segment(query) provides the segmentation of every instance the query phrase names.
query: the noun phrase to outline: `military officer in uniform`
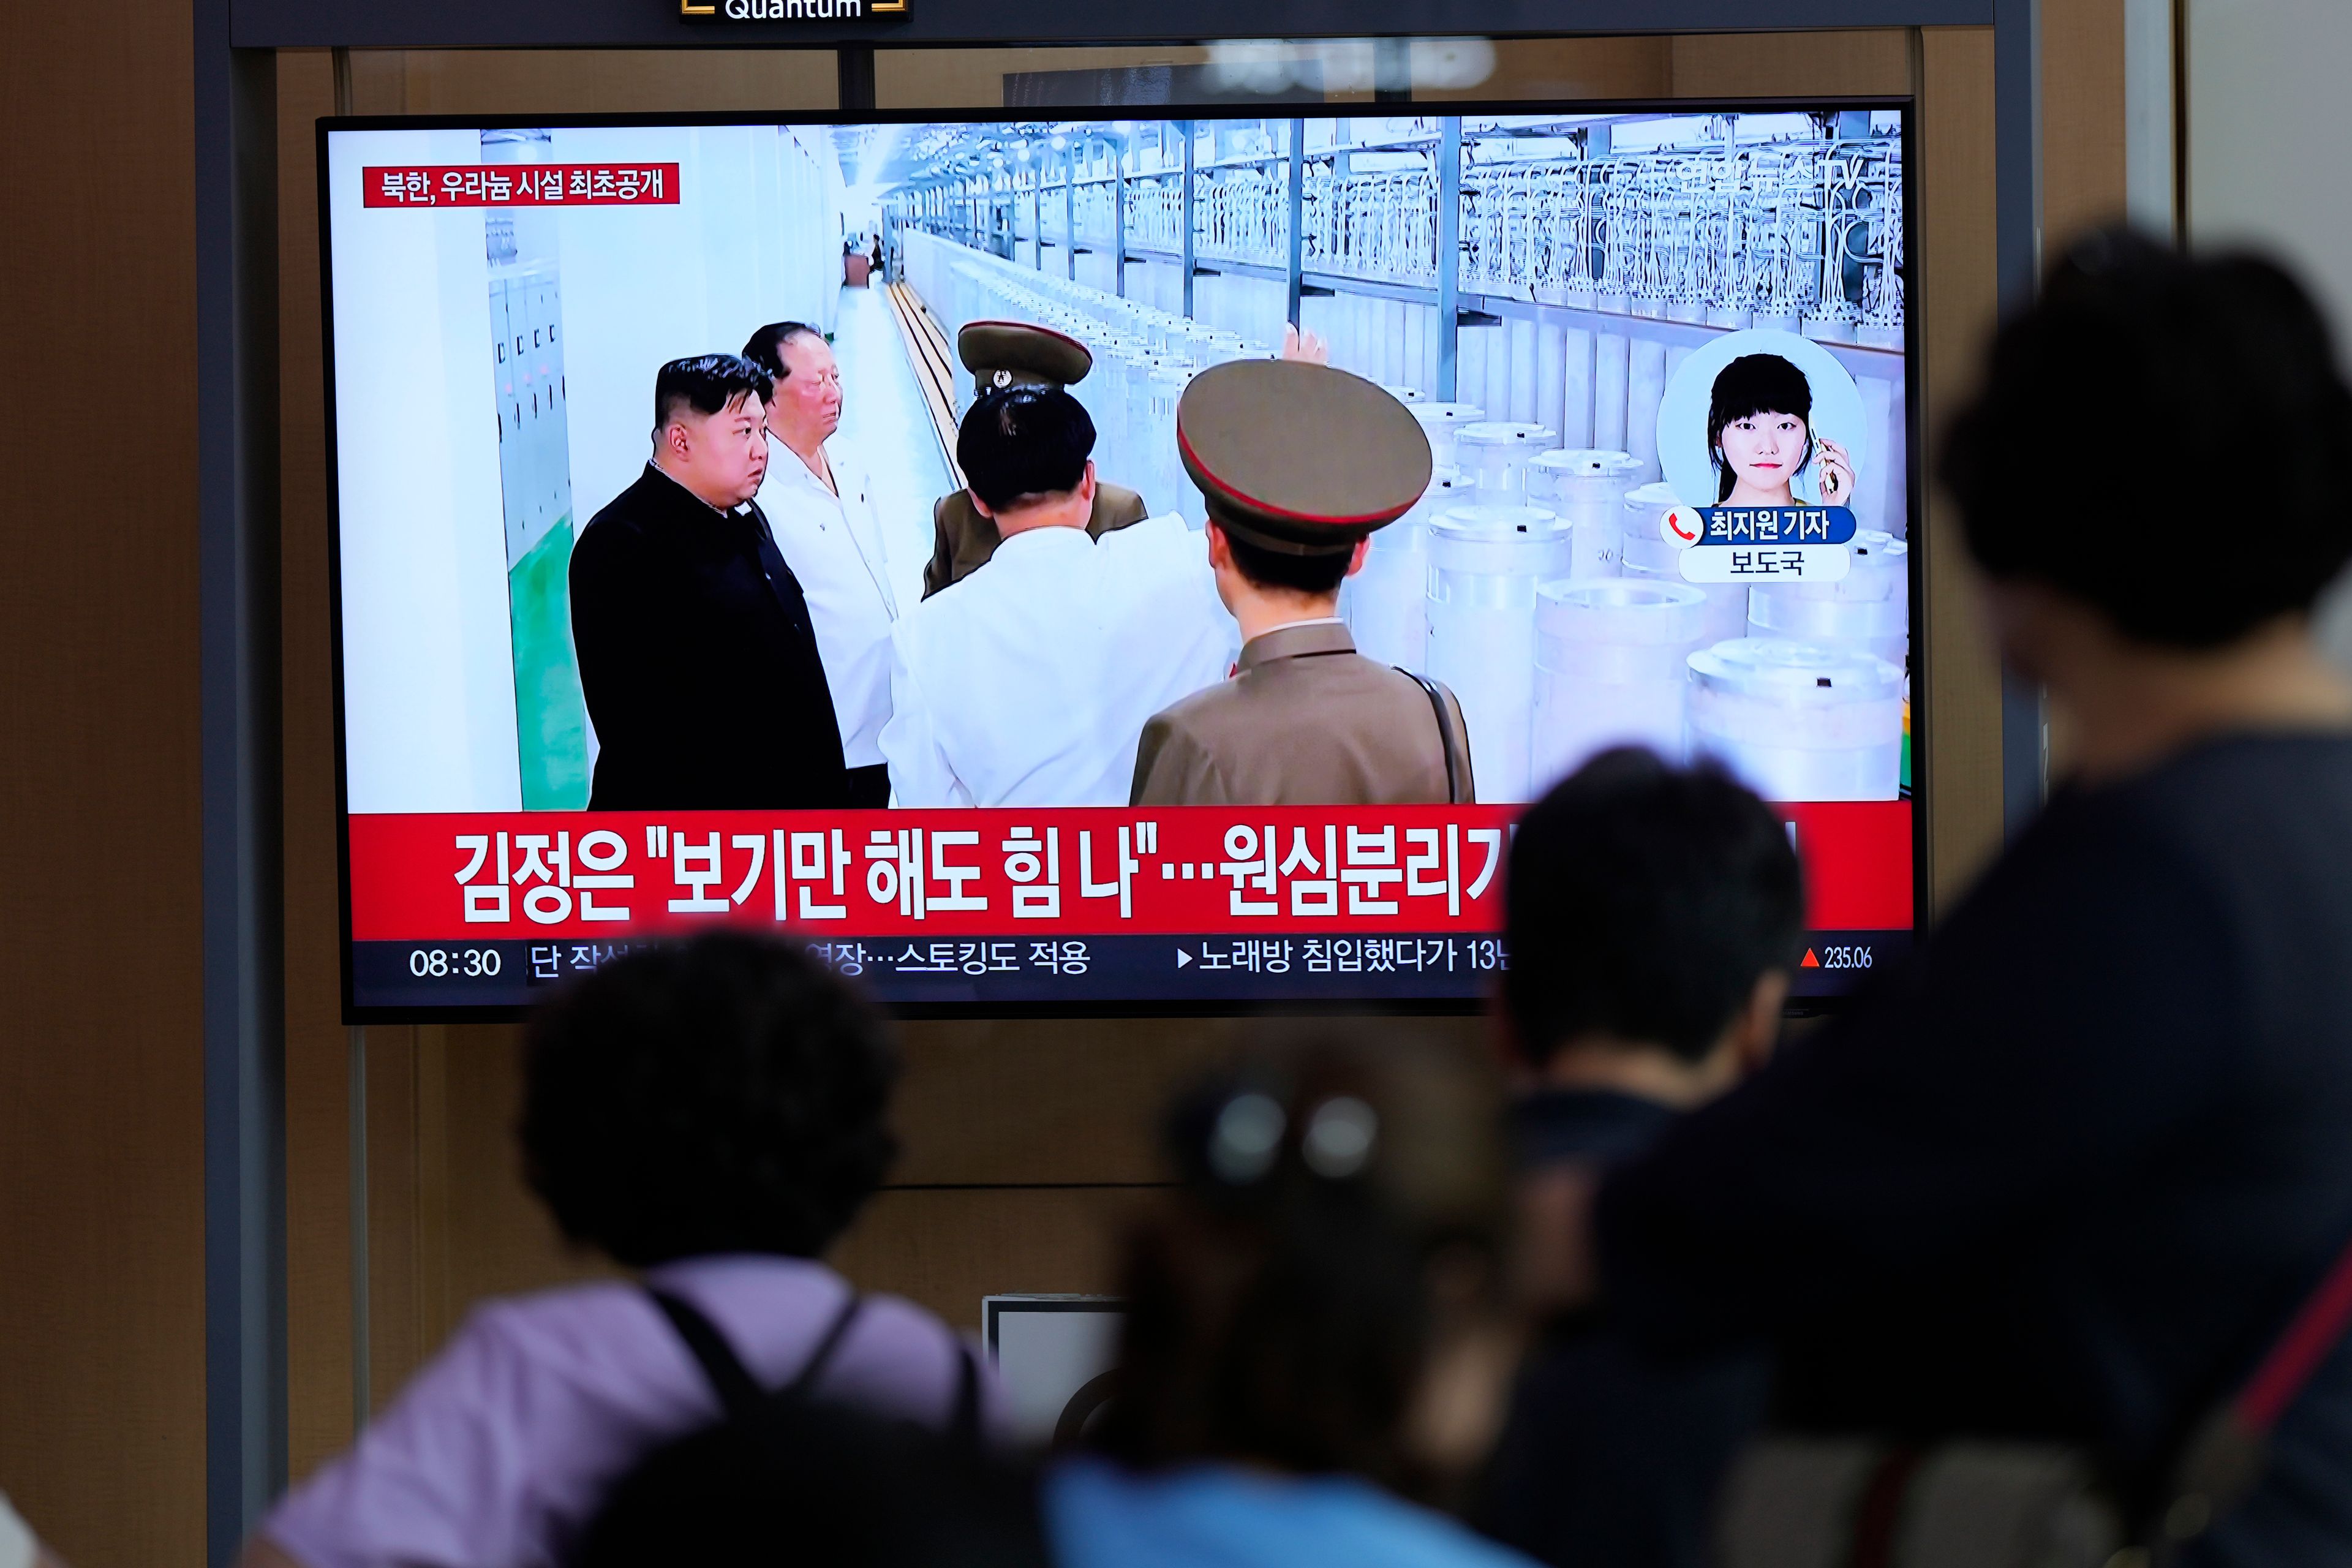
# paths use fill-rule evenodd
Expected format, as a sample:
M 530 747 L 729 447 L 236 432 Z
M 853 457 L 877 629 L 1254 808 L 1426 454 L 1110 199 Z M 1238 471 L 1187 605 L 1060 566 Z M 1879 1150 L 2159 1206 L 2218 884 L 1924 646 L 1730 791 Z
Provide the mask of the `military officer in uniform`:
M 1406 512 L 1427 489 L 1433 463 L 1420 424 L 1379 385 L 1320 364 L 1287 360 L 1234 362 L 1196 376 L 1179 405 L 1177 435 L 1183 464 L 1207 502 L 1209 554 L 1220 596 L 1240 625 L 1244 646 L 1234 679 L 1190 696 L 1152 718 L 1141 734 L 1131 795 L 1132 805 L 1385 805 L 1473 801 L 1468 734 L 1458 702 L 1442 685 L 1360 657 L 1337 611 L 1341 583 L 1361 566 L 1371 532 Z
M 975 378 L 975 397 L 1021 384 L 1062 389 L 1084 380 L 1091 369 L 1091 353 L 1082 342 L 1043 327 L 1010 321 L 984 321 L 968 323 L 958 334 L 958 356 Z M 923 577 L 923 595 L 927 598 L 989 562 L 1002 539 L 996 521 L 975 508 L 968 489 L 940 498 L 934 505 L 935 546 Z M 1086 531 L 1091 538 L 1145 521 L 1149 514 L 1143 498 L 1135 490 L 1098 480 Z

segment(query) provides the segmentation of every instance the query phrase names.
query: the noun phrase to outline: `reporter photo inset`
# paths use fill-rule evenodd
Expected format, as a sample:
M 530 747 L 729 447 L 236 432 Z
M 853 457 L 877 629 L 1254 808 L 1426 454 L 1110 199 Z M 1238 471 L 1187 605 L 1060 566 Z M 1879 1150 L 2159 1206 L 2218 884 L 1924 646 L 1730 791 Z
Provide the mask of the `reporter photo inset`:
M 788 931 L 901 1011 L 925 1015 L 1226 1011 L 1266 1004 L 1472 1010 L 1505 965 L 1500 874 L 1516 812 L 1602 748 L 1635 741 L 1675 759 L 1721 754 L 1787 816 L 1805 860 L 1820 952 L 1799 989 L 1823 997 L 1907 943 L 1917 917 L 1909 755 L 1911 455 L 1906 107 L 1728 102 L 1295 106 L 1290 116 L 1030 109 L 902 116 L 335 119 L 320 121 L 349 1018 L 503 1016 L 630 947 L 728 922 Z M 1689 582 L 1656 518 L 1717 503 L 1847 507 L 1859 526 L 1839 581 Z
M 1656 434 L 1668 491 L 1681 503 L 1705 508 L 1846 508 L 1856 519 L 1844 574 L 1830 581 L 1808 578 L 1799 552 L 1754 549 L 1734 556 L 1757 570 L 1746 587 L 1745 637 L 1692 651 L 1685 732 L 1690 754 L 1714 756 L 1769 799 L 1897 800 L 1909 791 L 1909 590 L 1906 475 L 1889 480 L 1876 457 L 1880 399 L 1890 406 L 1900 383 L 1871 373 L 1889 355 L 1880 349 L 1828 345 L 1788 330 L 1754 329 L 1727 333 L 1689 353 L 1671 377 L 1661 404 Z M 1678 574 L 1698 563 L 1705 545 L 1667 554 Z

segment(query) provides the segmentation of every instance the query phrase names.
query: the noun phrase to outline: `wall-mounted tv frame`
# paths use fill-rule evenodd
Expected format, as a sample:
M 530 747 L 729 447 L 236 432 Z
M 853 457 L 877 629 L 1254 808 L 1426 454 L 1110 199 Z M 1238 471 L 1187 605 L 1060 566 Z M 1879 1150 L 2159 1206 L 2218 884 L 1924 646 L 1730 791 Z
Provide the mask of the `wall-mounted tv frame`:
M 973 390 L 952 362 L 955 329 L 984 314 L 1039 318 L 1091 342 L 1098 370 L 1074 390 L 1095 416 L 1105 473 L 1200 528 L 1200 504 L 1155 435 L 1173 374 L 1256 352 L 1295 314 L 1349 368 L 1425 405 L 1475 405 L 1486 423 L 1547 428 L 1560 449 L 1630 451 L 1628 494 L 1667 484 L 1684 523 L 1711 521 L 1714 450 L 1690 423 L 1732 360 L 1775 353 L 1818 393 L 1806 433 L 1846 455 L 1845 574 L 1748 593 L 1736 638 L 1720 595 L 1665 572 L 1628 496 L 1614 560 L 1571 564 L 1566 579 L 1664 580 L 1699 593 L 1705 651 L 1758 640 L 1824 648 L 1834 706 L 1790 697 L 1788 657 L 1718 660 L 1685 681 L 1721 755 L 1787 801 L 1815 900 L 1802 1001 L 1831 1001 L 1919 927 L 1920 811 L 1909 767 L 1919 492 L 1909 104 L 1874 100 L 1364 105 L 1377 115 L 1215 110 L 321 121 L 320 129 L 346 1016 L 354 1022 L 503 1016 L 634 942 L 729 920 L 791 931 L 909 1015 L 1232 1011 L 1263 1005 L 1472 1009 L 1500 966 L 1500 866 L 1512 809 L 1570 757 L 1531 733 L 1523 762 L 1506 747 L 1480 805 L 1216 806 L 1015 798 L 810 808 L 701 800 L 604 807 L 594 800 L 599 746 L 573 640 L 569 544 L 645 471 L 655 367 L 688 354 L 730 352 L 764 321 L 810 321 L 843 370 L 842 450 L 859 473 L 893 615 L 919 615 L 932 500 L 956 488 L 952 428 Z M 1474 735 L 1577 705 L 1572 658 L 1480 685 L 1528 635 L 1477 619 L 1481 584 L 1440 561 L 1454 542 L 1443 497 L 1380 539 L 1342 605 L 1353 636 L 1410 668 L 1411 580 L 1419 576 L 1424 670 L 1464 689 Z M 1550 631 L 1630 605 L 1546 599 Z M 1428 259 L 1414 241 L 1413 192 L 1430 196 Z M 861 289 L 850 257 L 879 246 L 883 269 Z M 1460 431 L 1423 420 L 1465 470 Z M 1801 476 L 1783 500 L 1831 510 Z M 874 726 L 836 705 L 845 742 Z

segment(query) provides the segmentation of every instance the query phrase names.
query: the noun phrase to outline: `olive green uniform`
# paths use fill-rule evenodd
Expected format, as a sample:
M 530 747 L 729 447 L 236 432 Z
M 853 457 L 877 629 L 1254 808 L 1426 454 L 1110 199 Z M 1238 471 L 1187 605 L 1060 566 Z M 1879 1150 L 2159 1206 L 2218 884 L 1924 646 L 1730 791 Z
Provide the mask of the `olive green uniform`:
M 934 549 L 923 574 L 923 596 L 927 597 L 968 575 L 990 559 L 1002 540 L 995 521 L 979 513 L 968 490 L 957 490 L 936 500 L 933 512 L 935 537 Z M 1087 531 L 1093 537 L 1142 521 L 1149 514 L 1143 498 L 1131 489 L 1099 481 Z
M 1383 805 L 1467 803 L 1475 797 L 1461 706 L 1443 687 L 1360 657 L 1345 625 L 1328 618 L 1296 622 L 1251 638 L 1230 681 L 1193 694 L 1151 718 L 1141 734 L 1130 800 L 1136 805 Z M 1177 439 L 1186 471 L 1202 490 L 1211 521 L 1239 548 L 1303 558 L 1343 555 L 1418 501 L 1432 478 L 1430 447 L 1419 423 L 1384 389 L 1347 373 L 1300 362 L 1243 361 L 1214 367 L 1192 378 L 1178 407 Z
M 1034 323 L 975 320 L 958 332 L 958 357 L 974 377 L 974 396 L 1016 385 L 1066 387 L 1083 380 L 1091 370 L 1091 352 L 1076 340 Z M 925 599 L 965 577 L 990 560 L 1002 541 L 996 523 L 978 511 L 969 490 L 960 489 L 939 499 L 934 505 L 934 548 L 922 577 Z M 1097 493 L 1087 530 L 1091 538 L 1145 521 L 1150 514 L 1143 498 L 1136 491 L 1098 478 Z
M 1131 798 L 1134 805 L 1386 805 L 1466 803 L 1475 799 L 1467 731 L 1458 703 L 1440 686 L 1433 694 L 1412 676 L 1358 655 L 1347 627 L 1336 622 L 1318 621 L 1281 627 L 1255 637 L 1243 648 L 1235 678 L 1193 695 L 1152 718 L 1142 732 Z

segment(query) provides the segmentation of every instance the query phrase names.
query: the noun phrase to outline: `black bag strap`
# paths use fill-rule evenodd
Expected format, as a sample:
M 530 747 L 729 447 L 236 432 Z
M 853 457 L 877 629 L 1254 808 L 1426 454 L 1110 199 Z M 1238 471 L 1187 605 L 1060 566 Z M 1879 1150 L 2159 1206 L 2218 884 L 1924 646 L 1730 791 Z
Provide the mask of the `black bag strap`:
M 1447 805 L 1461 804 L 1460 761 L 1445 689 L 1433 679 L 1417 672 L 1396 667 L 1421 687 L 1431 702 L 1439 731 L 1447 782 Z
M 965 1452 L 977 1453 L 982 1446 L 979 1391 L 979 1371 L 971 1347 L 959 1335 L 954 1337 L 960 1365 L 957 1394 L 947 1428 L 947 1436 L 951 1445 Z
M 683 1298 L 650 1286 L 646 1293 L 676 1330 L 704 1373 L 728 1420 L 748 1420 L 772 1401 L 808 1398 L 859 1313 L 864 1299 L 851 1290 L 792 1383 L 772 1394 L 761 1388 L 710 1319 Z

